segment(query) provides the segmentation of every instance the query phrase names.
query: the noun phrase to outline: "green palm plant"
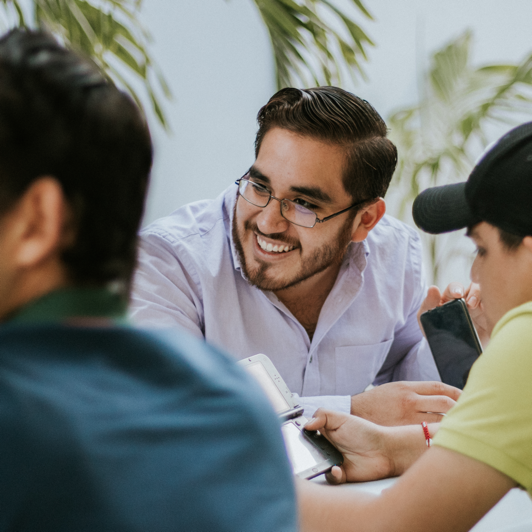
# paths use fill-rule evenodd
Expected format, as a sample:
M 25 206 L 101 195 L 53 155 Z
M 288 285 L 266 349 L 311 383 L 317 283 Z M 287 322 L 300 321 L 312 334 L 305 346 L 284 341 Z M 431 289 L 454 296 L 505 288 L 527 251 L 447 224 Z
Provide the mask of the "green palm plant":
M 139 23 L 138 16 L 143 0 L 30 0 L 30 2 L 18 0 L 0 0 L 3 10 L 4 23 L 9 26 L 19 26 L 46 29 L 58 37 L 65 43 L 89 56 L 116 82 L 125 87 L 140 106 L 140 99 L 128 79 L 131 74 L 141 79 L 155 113 L 162 125 L 168 127 L 157 93 L 159 89 L 166 98 L 171 98 L 170 91 L 163 77 L 148 52 L 149 34 Z
M 465 180 L 475 161 L 485 148 L 491 138 L 489 132 L 497 132 L 529 119 L 532 108 L 532 54 L 519 64 L 495 64 L 477 68 L 471 65 L 470 57 L 472 36 L 469 30 L 433 55 L 429 71 L 422 76 L 420 104 L 394 112 L 388 121 L 391 130 L 390 137 L 397 145 L 399 153 L 399 162 L 390 192 L 400 198 L 397 216 L 411 222 L 411 207 L 413 200 L 422 189 Z M 438 283 L 442 273 L 451 260 L 462 257 L 464 252 L 453 233 L 446 238 L 425 236 L 434 283 Z
M 64 42 L 91 57 L 115 82 L 124 87 L 142 107 L 141 100 L 131 83 L 131 75 L 141 80 L 155 114 L 163 126 L 168 127 L 159 95 L 171 99 L 171 94 L 164 77 L 149 53 L 150 36 L 137 19 L 144 0 L 0 0 L 0 15 L 6 26 L 21 26 L 46 29 L 57 36 Z M 276 68 L 276 77 L 279 88 L 288 85 L 340 84 L 344 76 L 362 74 L 361 61 L 367 59 L 365 48 L 373 44 L 369 38 L 344 10 L 338 8 L 332 0 L 254 0 L 270 35 Z M 349 0 L 350 4 L 367 18 L 371 16 L 360 0 Z
M 360 0 L 349 0 L 347 6 L 351 13 L 339 8 L 333 0 L 254 0 L 269 33 L 274 55 L 276 70 L 276 79 L 278 88 L 289 86 L 306 86 L 326 84 L 342 85 L 344 77 L 349 76 L 354 79 L 358 75 L 364 75 L 361 62 L 367 59 L 366 48 L 374 44 L 353 18 L 355 11 L 367 19 L 372 20 L 372 16 Z

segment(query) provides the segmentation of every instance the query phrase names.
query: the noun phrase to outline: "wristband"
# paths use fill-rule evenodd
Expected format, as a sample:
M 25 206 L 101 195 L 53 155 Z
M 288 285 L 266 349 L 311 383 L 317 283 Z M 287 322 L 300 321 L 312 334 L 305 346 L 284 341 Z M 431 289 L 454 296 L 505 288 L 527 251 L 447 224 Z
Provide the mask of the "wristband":
M 430 448 L 432 444 L 432 440 L 430 436 L 429 430 L 427 425 L 426 422 L 422 422 L 421 425 L 425 436 L 427 448 L 428 447 Z

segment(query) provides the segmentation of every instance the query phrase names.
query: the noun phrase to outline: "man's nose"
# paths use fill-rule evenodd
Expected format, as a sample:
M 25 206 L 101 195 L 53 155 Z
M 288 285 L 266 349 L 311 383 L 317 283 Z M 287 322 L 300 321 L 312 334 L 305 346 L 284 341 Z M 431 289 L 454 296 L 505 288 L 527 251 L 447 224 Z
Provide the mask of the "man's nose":
M 281 206 L 280 201 L 272 197 L 267 206 L 262 209 L 257 218 L 257 225 L 260 231 L 264 234 L 282 233 L 287 230 L 290 224 L 281 214 Z

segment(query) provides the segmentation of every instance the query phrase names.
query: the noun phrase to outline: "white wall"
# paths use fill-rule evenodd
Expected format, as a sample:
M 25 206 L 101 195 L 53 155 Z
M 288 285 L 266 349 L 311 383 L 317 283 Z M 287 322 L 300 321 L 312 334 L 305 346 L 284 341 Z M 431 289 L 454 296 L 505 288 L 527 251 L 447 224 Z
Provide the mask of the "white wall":
M 532 51 L 532 2 L 527 0 L 446 0 L 370 0 L 365 2 L 375 19 L 375 23 L 363 23 L 378 46 L 370 50 L 370 61 L 366 70 L 370 79 L 368 83 L 362 83 L 355 89 L 369 101 L 385 116 L 398 107 L 416 102 L 418 71 L 427 66 L 429 54 L 433 52 L 468 28 L 472 29 L 474 36 L 473 62 L 479 66 L 486 63 L 505 62 L 518 62 Z
M 212 198 L 243 174 L 254 160 L 255 118 L 258 110 L 275 91 L 273 60 L 270 52 L 268 36 L 253 3 L 248 0 L 145 0 L 142 19 L 154 38 L 152 53 L 165 74 L 175 98 L 165 106 L 173 133 L 169 135 L 160 128 L 154 119 L 150 120 L 156 150 L 151 189 L 144 223 L 169 213 L 183 204 L 203 198 Z

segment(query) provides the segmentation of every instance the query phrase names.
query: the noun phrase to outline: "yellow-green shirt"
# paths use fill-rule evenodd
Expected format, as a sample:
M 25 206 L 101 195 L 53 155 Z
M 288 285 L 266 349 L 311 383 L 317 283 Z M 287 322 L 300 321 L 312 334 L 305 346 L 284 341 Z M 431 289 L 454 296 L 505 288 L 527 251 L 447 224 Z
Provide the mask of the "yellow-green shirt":
M 489 346 L 473 366 L 463 393 L 455 406 L 444 419 L 435 438 L 434 443 L 485 463 L 510 477 L 532 494 L 532 301 L 511 310 L 503 316 L 494 329 Z

